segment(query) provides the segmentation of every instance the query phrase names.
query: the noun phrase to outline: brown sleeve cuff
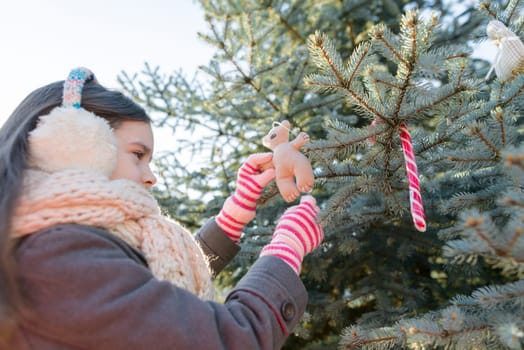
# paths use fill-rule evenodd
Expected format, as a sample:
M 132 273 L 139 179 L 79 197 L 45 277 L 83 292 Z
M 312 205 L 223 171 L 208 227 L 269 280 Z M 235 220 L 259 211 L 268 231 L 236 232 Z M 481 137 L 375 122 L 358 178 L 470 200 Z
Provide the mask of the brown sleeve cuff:
M 228 237 L 216 223 L 215 219 L 211 217 L 197 233 L 195 237 L 204 253 L 209 260 L 209 265 L 212 271 L 213 276 L 215 276 L 234 258 L 241 248 Z

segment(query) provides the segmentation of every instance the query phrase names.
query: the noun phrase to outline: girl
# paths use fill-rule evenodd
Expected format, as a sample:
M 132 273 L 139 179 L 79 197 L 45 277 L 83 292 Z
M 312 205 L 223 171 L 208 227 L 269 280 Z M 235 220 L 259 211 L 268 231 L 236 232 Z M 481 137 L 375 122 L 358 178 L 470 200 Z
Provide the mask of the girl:
M 239 170 L 236 190 L 226 201 L 218 215 L 208 221 L 194 237 L 178 224 L 161 215 L 157 203 L 148 191 L 156 180 L 149 167 L 153 152 L 153 137 L 149 118 L 143 109 L 119 92 L 111 91 L 100 85 L 89 70 L 81 68 L 72 71 L 66 81 L 50 84 L 31 93 L 18 107 L 0 130 L 0 257 L 0 348 L 13 349 L 279 349 L 305 310 L 307 293 L 298 276 L 303 257 L 317 247 L 323 238 L 322 228 L 317 222 L 318 208 L 313 197 L 303 196 L 299 205 L 290 208 L 280 217 L 271 242 L 262 249 L 259 258 L 222 304 L 214 302 L 211 276 L 219 272 L 239 251 L 238 243 L 243 227 L 254 218 L 257 201 L 263 189 L 274 177 L 274 169 L 260 170 L 260 165 L 271 161 L 271 153 L 253 154 Z

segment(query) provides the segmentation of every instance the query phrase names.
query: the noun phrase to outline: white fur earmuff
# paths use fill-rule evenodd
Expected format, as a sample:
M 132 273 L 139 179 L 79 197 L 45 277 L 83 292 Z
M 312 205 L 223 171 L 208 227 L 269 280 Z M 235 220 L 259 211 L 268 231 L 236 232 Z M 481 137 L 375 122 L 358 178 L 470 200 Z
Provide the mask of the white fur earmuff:
M 29 166 L 48 172 L 55 172 L 67 169 L 75 169 L 98 172 L 109 177 L 112 173 L 117 161 L 117 146 L 115 137 L 109 123 L 104 119 L 82 108 L 62 107 L 56 107 L 48 115 L 40 117 L 36 128 L 29 134 Z

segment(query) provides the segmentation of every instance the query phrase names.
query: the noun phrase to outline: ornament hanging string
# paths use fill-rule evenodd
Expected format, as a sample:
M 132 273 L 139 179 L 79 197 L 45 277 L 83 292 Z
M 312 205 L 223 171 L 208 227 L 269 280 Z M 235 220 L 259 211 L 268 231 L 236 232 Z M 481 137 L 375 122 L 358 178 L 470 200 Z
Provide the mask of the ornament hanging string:
M 413 222 L 416 229 L 421 232 L 426 232 L 426 223 L 424 209 L 420 189 L 420 183 L 416 161 L 410 134 L 406 124 L 402 123 L 398 129 L 405 161 L 406 172 L 407 174 L 409 186 L 410 210 Z M 370 127 L 377 125 L 380 121 L 376 119 L 371 123 Z M 375 143 L 375 137 L 373 136 L 368 140 L 371 145 Z

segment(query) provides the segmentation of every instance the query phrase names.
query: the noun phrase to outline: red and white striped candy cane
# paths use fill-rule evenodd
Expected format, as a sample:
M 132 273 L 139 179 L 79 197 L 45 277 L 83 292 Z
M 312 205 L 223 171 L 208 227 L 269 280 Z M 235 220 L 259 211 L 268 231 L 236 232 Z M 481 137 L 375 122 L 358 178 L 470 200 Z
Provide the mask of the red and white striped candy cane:
M 409 183 L 409 192 L 411 213 L 414 225 L 418 231 L 423 232 L 426 230 L 426 224 L 424 211 L 421 194 L 420 193 L 420 184 L 416 162 L 412 144 L 412 140 L 407 127 L 405 123 L 402 123 L 399 128 L 399 133 L 401 140 L 405 161 L 407 175 Z
M 420 184 L 416 162 L 412 144 L 412 140 L 408 130 L 406 124 L 402 123 L 399 128 L 399 135 L 400 135 L 405 162 L 409 185 L 410 209 L 414 225 L 417 230 L 424 233 L 426 229 L 426 224 L 424 210 L 420 190 Z M 370 129 L 374 128 L 382 120 L 374 119 L 370 125 Z M 373 145 L 376 137 L 372 136 L 368 138 L 368 144 Z
M 371 122 L 371 123 L 369 127 L 370 129 L 370 131 L 378 124 L 380 123 L 380 120 L 376 118 Z M 373 135 L 374 136 L 370 136 L 367 140 L 370 146 L 373 146 L 376 140 L 375 136 Z

